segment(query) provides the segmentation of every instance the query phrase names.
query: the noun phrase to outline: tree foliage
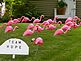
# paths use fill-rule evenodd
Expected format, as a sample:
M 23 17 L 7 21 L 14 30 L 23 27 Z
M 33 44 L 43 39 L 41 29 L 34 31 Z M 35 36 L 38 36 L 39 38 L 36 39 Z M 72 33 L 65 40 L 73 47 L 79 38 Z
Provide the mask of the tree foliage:
M 2 18 L 3 22 L 7 22 L 10 18 L 12 15 L 16 18 L 23 16 L 25 16 L 31 18 L 33 16 L 37 18 L 39 18 L 39 17 L 42 13 L 37 10 L 35 5 L 32 4 L 29 0 L 4 0 L 2 1 L 0 0 L 2 2 L 6 1 L 4 2 L 6 2 L 6 10 L 5 14 Z
M 25 16 L 30 17 L 34 16 L 37 17 L 41 15 L 40 11 L 39 13 L 35 6 L 34 4 L 33 6 L 32 2 L 31 4 L 29 0 L 6 0 L 6 11 L 8 16 L 15 15 L 13 16 L 18 17 Z

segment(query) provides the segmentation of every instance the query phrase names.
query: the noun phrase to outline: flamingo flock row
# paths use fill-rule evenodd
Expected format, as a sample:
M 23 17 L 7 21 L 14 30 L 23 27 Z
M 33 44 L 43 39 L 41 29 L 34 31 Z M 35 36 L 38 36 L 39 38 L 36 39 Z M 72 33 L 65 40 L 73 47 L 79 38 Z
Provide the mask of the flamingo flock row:
M 31 35 L 35 33 L 33 32 L 40 32 L 46 29 L 46 30 L 56 30 L 55 33 L 54 31 L 54 36 L 64 34 L 66 33 L 73 28 L 75 29 L 79 27 L 81 24 L 81 22 L 79 22 L 77 25 L 77 21 L 80 21 L 80 17 L 79 19 L 77 16 L 75 16 L 72 18 L 73 17 L 68 17 L 65 22 L 63 26 L 59 29 L 57 29 L 57 31 L 56 29 L 59 24 L 61 25 L 62 23 L 62 21 L 57 21 L 59 22 L 56 21 L 58 18 L 56 15 L 53 20 L 51 19 L 49 19 L 40 24 L 40 23 L 44 17 L 44 15 L 42 15 L 41 14 L 40 19 L 35 19 L 35 17 L 32 17 L 31 20 L 27 17 L 24 17 L 23 15 L 22 21 L 21 21 L 17 19 L 11 20 L 7 22 L 9 23 L 3 23 L 0 27 L 1 28 L 5 25 L 6 25 L 5 32 L 6 33 L 11 31 L 15 31 L 18 27 L 19 28 L 18 26 L 14 26 L 14 27 L 13 29 L 12 25 L 15 24 L 22 22 L 26 22 L 24 23 L 29 22 L 32 20 L 33 20 L 33 23 L 30 23 L 26 29 L 23 33 L 23 36 L 31 36 Z M 43 39 L 40 37 L 36 38 L 33 39 L 34 43 L 34 44 L 41 45 L 43 44 Z M 35 26 L 35 24 L 36 24 L 36 25 Z

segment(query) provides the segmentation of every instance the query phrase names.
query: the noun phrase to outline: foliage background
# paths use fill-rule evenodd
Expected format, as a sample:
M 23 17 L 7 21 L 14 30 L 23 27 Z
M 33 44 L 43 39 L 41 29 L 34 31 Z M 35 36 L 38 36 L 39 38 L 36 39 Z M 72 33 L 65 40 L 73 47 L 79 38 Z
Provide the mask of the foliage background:
M 43 13 L 39 12 L 36 8 L 36 6 L 29 2 L 31 1 L 27 0 L 7 0 L 5 1 L 6 3 L 6 12 L 2 19 L 4 21 L 2 22 L 7 22 L 9 19 L 11 15 L 12 17 L 12 15 L 16 18 L 23 16 L 25 16 L 31 18 L 33 16 L 37 18 Z

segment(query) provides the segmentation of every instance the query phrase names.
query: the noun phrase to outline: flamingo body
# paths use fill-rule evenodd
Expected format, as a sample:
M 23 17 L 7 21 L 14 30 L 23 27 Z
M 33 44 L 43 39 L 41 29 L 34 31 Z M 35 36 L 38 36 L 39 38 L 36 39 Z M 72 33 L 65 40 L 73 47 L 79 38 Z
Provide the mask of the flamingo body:
M 35 45 L 40 45 L 40 47 L 43 43 L 43 39 L 40 37 L 39 37 L 35 39 L 34 42 Z
M 64 31 L 61 29 L 59 29 L 55 31 L 54 36 L 64 34 Z
M 13 27 L 11 26 L 7 26 L 5 30 L 5 32 L 9 32 L 13 30 Z
M 32 30 L 28 30 L 28 29 L 24 32 L 23 36 L 31 36 L 34 32 Z
M 30 25 L 26 28 L 31 29 L 35 28 L 34 27 L 34 25 L 32 24 L 28 24 Z

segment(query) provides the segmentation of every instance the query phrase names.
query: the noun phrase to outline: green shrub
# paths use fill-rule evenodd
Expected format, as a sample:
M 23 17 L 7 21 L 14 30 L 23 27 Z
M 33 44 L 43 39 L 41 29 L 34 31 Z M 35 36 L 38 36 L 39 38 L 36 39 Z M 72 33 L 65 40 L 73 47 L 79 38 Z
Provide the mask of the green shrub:
M 15 17 L 19 17 L 24 16 L 29 17 L 29 18 L 33 16 L 37 17 L 41 15 L 42 13 L 39 12 L 36 8 L 36 6 L 29 2 L 31 1 L 27 0 L 22 0 L 24 1 L 18 0 L 20 1 L 14 1 L 13 8 L 12 9 L 12 13 Z
M 2 18 L 3 22 L 6 22 L 11 18 L 9 17 L 13 15 L 15 18 L 20 18 L 21 16 L 25 16 L 31 18 L 33 16 L 37 18 L 43 13 L 39 12 L 36 8 L 37 7 L 28 1 L 30 0 L 11 0 L 13 1 L 9 0 L 6 0 L 6 12 L 4 16 Z M 12 6 L 12 7 L 11 8 L 11 6 Z
M 62 0 L 58 2 L 58 7 L 62 8 L 68 5 Z
M 2 17 L 2 22 L 9 22 L 7 21 L 11 18 L 10 17 L 5 15 L 5 16 Z

